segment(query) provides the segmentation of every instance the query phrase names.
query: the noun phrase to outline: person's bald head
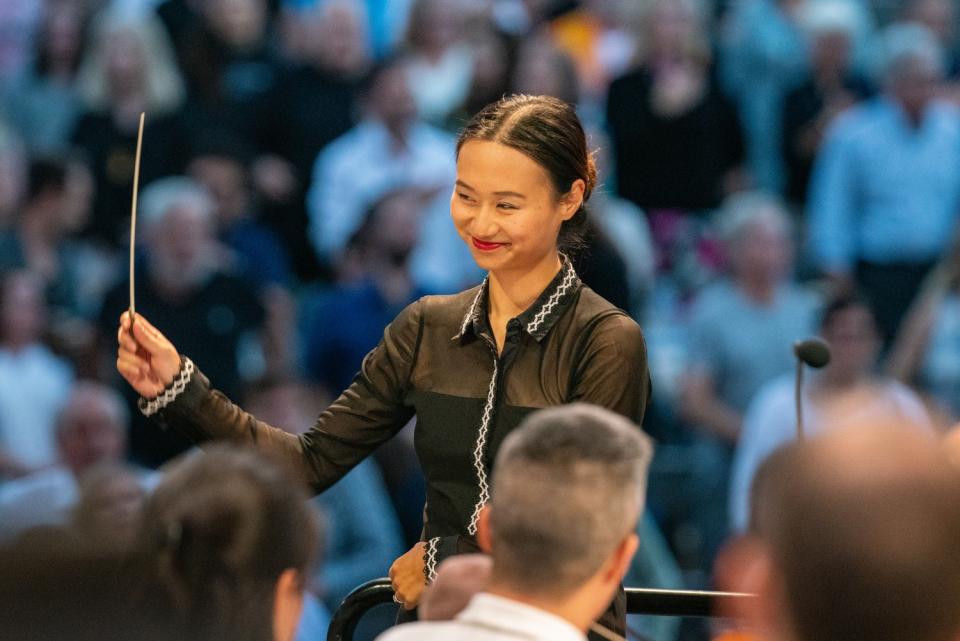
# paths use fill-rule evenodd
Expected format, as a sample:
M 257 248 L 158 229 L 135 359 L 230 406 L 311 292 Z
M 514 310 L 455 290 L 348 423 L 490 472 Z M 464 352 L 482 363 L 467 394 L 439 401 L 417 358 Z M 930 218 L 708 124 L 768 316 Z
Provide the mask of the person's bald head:
M 784 617 L 794 638 L 810 641 L 948 641 L 958 637 L 960 623 L 960 472 L 934 437 L 904 427 L 874 426 L 850 428 L 789 446 L 777 455 L 776 466 L 758 487 L 756 532 L 764 541 L 782 590 Z

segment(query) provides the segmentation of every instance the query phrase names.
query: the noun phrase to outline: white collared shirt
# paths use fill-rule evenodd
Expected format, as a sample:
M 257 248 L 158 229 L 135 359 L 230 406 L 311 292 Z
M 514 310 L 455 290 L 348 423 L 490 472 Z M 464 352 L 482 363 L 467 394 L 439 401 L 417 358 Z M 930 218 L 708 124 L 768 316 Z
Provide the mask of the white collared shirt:
M 487 593 L 478 593 L 453 621 L 439 622 L 420 622 L 403 624 L 389 630 L 378 637 L 377 641 L 441 641 L 445 640 L 480 641 L 586 641 L 586 636 L 580 630 L 564 619 L 548 612 L 513 600 Z

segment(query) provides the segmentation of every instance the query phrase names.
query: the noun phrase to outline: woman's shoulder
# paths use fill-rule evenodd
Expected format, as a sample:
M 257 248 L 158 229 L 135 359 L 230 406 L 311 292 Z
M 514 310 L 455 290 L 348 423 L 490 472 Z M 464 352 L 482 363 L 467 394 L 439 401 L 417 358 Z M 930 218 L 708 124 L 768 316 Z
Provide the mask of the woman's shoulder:
M 481 290 L 481 284 L 469 289 L 453 294 L 435 294 L 422 296 L 410 304 L 401 313 L 398 318 L 405 318 L 410 322 L 421 323 L 430 328 L 449 328 L 453 333 L 460 328 L 465 317 L 472 308 Z
M 573 328 L 580 331 L 587 330 L 593 333 L 601 333 L 615 340 L 619 338 L 626 340 L 642 340 L 642 331 L 638 323 L 626 312 L 605 299 L 590 288 L 584 284 L 581 290 L 572 321 Z

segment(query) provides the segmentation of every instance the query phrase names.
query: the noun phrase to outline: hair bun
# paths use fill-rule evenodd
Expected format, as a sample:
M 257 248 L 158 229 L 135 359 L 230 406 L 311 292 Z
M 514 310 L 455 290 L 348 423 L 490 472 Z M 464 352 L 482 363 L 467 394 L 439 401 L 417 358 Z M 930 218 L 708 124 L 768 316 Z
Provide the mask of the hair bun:
M 597 181 L 597 168 L 594 156 L 595 156 L 595 152 L 591 152 L 587 154 L 586 165 L 585 188 L 583 200 L 587 201 L 595 188 Z

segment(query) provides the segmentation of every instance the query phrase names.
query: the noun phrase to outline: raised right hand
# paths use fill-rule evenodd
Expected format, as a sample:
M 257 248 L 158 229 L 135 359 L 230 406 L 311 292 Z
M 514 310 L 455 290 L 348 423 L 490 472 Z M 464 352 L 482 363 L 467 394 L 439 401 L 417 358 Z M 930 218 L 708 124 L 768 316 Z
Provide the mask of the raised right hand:
M 136 314 L 131 327 L 131 320 L 128 311 L 121 314 L 118 335 L 118 347 L 117 369 L 127 382 L 144 398 L 153 399 L 172 383 L 181 366 L 180 356 L 172 343 L 140 315 Z

